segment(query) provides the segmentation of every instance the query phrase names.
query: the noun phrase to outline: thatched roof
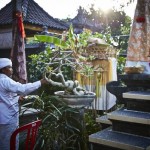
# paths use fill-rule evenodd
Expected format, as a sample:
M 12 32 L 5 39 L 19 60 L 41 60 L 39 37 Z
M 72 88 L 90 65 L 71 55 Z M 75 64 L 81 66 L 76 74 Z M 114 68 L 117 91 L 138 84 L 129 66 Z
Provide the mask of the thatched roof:
M 43 26 L 47 26 L 49 28 L 47 29 L 58 31 L 63 31 L 68 29 L 68 25 L 56 19 L 51 16 L 46 12 L 33 0 L 22 0 L 21 6 L 23 14 L 23 22 L 25 26 L 25 28 L 31 28 L 31 26 L 35 26 L 37 27 L 42 29 Z M 14 8 L 13 1 L 13 0 L 4 7 L 0 10 L 0 27 L 5 27 L 9 25 L 12 25 L 12 16 Z
M 12 35 L 11 30 L 7 29 L 9 30 L 6 30 L 0 31 L 0 49 L 11 48 L 12 46 Z
M 78 33 L 82 32 L 83 28 L 86 28 L 91 30 L 95 32 L 95 31 L 98 32 L 99 32 L 103 29 L 101 24 L 100 22 L 95 19 L 97 18 L 89 18 L 88 14 L 85 9 L 80 6 L 78 10 L 78 14 L 72 19 L 71 19 L 70 23 L 72 23 L 75 30 L 77 31 L 74 31 Z

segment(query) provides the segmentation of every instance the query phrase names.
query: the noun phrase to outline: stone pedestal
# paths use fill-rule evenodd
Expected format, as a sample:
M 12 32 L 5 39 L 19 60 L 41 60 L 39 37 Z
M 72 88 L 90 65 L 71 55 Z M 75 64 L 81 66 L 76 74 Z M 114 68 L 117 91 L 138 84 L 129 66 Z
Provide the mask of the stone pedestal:
M 91 150 L 99 150 L 97 149 L 111 150 L 115 149 L 116 150 L 149 150 L 150 148 L 150 75 L 144 74 L 132 74 L 126 75 L 128 74 L 124 75 L 121 75 L 119 79 L 126 87 L 126 89 L 123 93 L 122 89 L 119 90 L 119 83 L 118 85 L 113 83 L 116 86 L 118 91 L 116 92 L 112 85 L 111 87 L 113 88 L 109 90 L 115 93 L 114 94 L 118 98 L 118 102 L 121 98 L 121 103 L 125 103 L 124 107 L 120 109 L 114 111 L 107 114 L 107 118 L 111 123 L 109 127 L 103 130 L 93 134 L 89 136 L 89 141 L 91 144 Z M 109 86 L 113 84 L 111 83 L 107 83 Z M 103 123 L 105 123 L 100 120 L 98 121 Z

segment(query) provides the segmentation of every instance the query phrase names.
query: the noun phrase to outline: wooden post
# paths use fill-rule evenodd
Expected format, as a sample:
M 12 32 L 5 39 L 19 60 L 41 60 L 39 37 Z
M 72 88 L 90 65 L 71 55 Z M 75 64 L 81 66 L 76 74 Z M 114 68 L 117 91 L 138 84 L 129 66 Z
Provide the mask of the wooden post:
M 13 37 L 12 41 L 12 47 L 10 56 L 13 63 L 13 79 L 17 81 L 22 83 L 26 83 L 27 81 L 26 61 L 25 46 L 24 40 L 25 36 L 23 22 L 21 6 L 21 0 L 13 0 L 13 8 L 14 8 L 12 16 L 13 17 L 12 28 L 12 33 Z

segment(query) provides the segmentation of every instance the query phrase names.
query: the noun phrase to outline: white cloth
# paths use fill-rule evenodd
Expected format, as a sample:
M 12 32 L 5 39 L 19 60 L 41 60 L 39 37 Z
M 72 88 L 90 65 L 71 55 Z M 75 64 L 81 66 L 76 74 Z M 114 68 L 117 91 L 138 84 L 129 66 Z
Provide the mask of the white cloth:
M 150 66 L 149 62 L 137 61 L 131 61 L 127 60 L 126 63 L 125 67 L 126 65 L 127 67 L 138 66 L 136 65 L 140 66 L 138 65 L 144 66 L 144 72 L 142 73 L 149 74 L 150 74 Z
M 12 61 L 10 59 L 6 58 L 0 58 L 0 69 L 1 69 L 7 66 L 12 66 Z
M 114 95 L 107 91 L 106 86 L 107 85 L 102 85 L 100 86 L 101 92 L 101 96 L 96 98 L 94 105 L 95 103 L 96 110 L 108 110 L 112 108 L 116 103 L 116 97 Z M 108 59 L 112 62 L 112 66 L 111 67 L 113 68 L 109 68 L 112 70 L 112 81 L 117 81 L 117 62 L 116 58 L 110 58 Z
M 93 106 L 92 107 L 97 110 L 108 110 L 112 108 L 116 103 L 116 97 L 114 95 L 107 91 L 106 86 L 106 84 L 101 84 L 100 86 L 99 84 L 99 89 L 100 93 L 93 102 Z M 106 80 L 108 77 L 110 72 L 111 72 L 111 80 L 109 81 L 117 81 L 117 62 L 116 58 L 109 58 L 108 60 L 110 61 L 112 65 L 111 64 L 109 69 L 112 71 L 108 72 L 107 70 L 105 75 L 104 73 L 104 76 L 100 78 L 106 78 L 102 80 Z M 85 88 L 87 91 L 91 91 L 96 93 L 96 84 L 91 86 L 91 85 L 86 84 Z M 108 69 L 107 67 L 106 67 L 105 65 L 106 69 Z
M 19 117 L 19 108 L 18 104 L 19 94 L 21 95 L 25 95 L 30 93 L 34 91 L 40 87 L 41 86 L 41 82 L 39 81 L 37 81 L 33 83 L 22 84 L 18 82 L 16 82 L 4 74 L 0 74 L 0 131 L 0 150 L 9 150 L 9 143 L 10 137 L 13 131 L 18 127 Z
M 7 124 L 3 125 L 5 124 L 0 124 L 0 150 L 10 150 L 10 143 L 9 145 L 10 141 L 10 138 L 14 130 L 16 130 L 16 129 L 18 126 L 18 124 L 12 122 L 11 124 Z M 19 144 L 19 134 L 16 138 L 16 150 L 18 150 Z
M 3 74 L 0 74 L 0 124 L 7 124 L 9 121 L 15 117 L 19 110 L 18 105 L 19 94 L 22 95 L 26 95 L 32 92 L 37 89 L 41 86 L 41 82 L 39 81 L 32 83 L 22 84 L 18 82 L 16 82 L 7 76 Z

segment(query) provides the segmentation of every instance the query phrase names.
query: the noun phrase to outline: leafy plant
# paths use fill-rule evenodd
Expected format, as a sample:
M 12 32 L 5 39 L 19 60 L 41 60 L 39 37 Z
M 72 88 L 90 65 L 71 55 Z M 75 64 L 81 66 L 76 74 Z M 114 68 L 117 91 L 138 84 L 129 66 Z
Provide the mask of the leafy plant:
M 43 77 L 43 72 L 44 72 L 47 65 L 45 64 L 48 63 L 50 58 L 51 58 L 51 52 L 47 50 L 44 52 L 42 52 L 38 54 L 33 54 L 29 56 L 29 57 L 31 61 L 29 61 L 27 65 L 28 65 L 28 77 L 29 81 L 33 82 L 34 81 L 41 79 L 42 75 Z
M 34 103 L 33 101 L 32 107 L 38 110 L 39 111 L 38 118 L 42 120 L 42 124 L 39 131 L 39 134 L 35 149 L 48 150 L 84 150 L 88 150 L 88 135 L 91 134 L 92 130 L 87 131 L 87 127 L 89 130 L 90 128 L 94 131 L 99 130 L 98 126 L 95 126 L 94 119 L 92 115 L 86 111 L 85 116 L 82 115 L 83 111 L 83 109 L 78 109 L 69 107 L 64 103 L 57 97 L 51 95 L 43 94 L 40 96 L 35 98 Z M 32 103 L 29 103 L 30 107 Z M 24 104 L 27 106 L 29 104 Z
M 50 86 L 45 88 L 40 91 L 41 96 L 34 101 L 33 107 L 40 110 L 39 117 L 43 122 L 40 130 L 39 139 L 37 145 L 37 147 L 41 146 L 40 149 L 47 150 L 56 150 L 54 149 L 61 150 L 73 149 L 76 150 L 88 150 L 88 135 L 99 130 L 100 130 L 95 120 L 95 116 L 91 115 L 87 110 L 84 116 L 80 114 L 83 109 L 70 108 L 57 97 L 53 96 L 53 92 L 51 92 L 51 88 L 55 86 L 48 85 Z M 69 31 L 66 35 L 66 40 L 64 44 L 61 39 L 53 40 L 52 37 L 37 35 L 35 36 L 36 40 L 43 42 L 48 44 L 48 45 L 44 52 L 43 52 L 38 55 L 34 55 L 30 56 L 32 61 L 28 64 L 33 68 L 29 69 L 32 79 L 39 78 L 39 76 L 42 76 L 45 71 L 53 71 L 52 77 L 59 81 L 59 79 L 55 71 L 59 70 L 67 80 L 73 80 L 73 74 L 70 74 L 73 72 L 70 67 L 69 63 L 75 65 L 81 65 L 80 72 L 87 76 L 91 75 L 91 72 L 95 70 L 91 67 L 84 64 L 86 63 L 80 64 L 87 61 L 82 59 L 82 53 L 87 45 L 87 40 L 90 36 L 93 37 L 101 37 L 107 39 L 109 39 L 110 34 L 105 36 L 97 33 L 93 34 L 88 30 L 79 35 L 75 35 L 71 26 Z M 74 60 L 70 61 L 70 57 L 66 62 L 65 57 L 63 51 L 65 50 L 70 50 L 73 52 L 73 56 Z M 55 49 L 51 51 L 49 44 L 52 42 L 57 43 Z M 56 69 L 57 64 L 61 66 Z M 57 90 L 58 92 L 58 87 L 52 91 Z M 51 61 L 53 63 L 51 67 L 50 65 Z M 108 42 L 111 43 L 111 38 Z M 78 69 L 75 66 L 74 69 Z M 44 91 L 44 94 L 41 93 Z M 64 63 L 61 62 L 64 61 Z M 66 82 L 69 83 L 71 82 Z
M 123 74 L 124 72 L 124 68 L 126 60 L 126 58 L 124 57 L 119 56 L 117 59 L 118 60 L 117 71 L 118 74 Z

